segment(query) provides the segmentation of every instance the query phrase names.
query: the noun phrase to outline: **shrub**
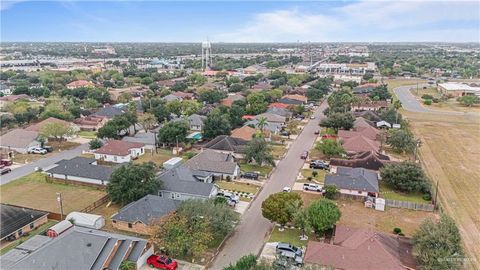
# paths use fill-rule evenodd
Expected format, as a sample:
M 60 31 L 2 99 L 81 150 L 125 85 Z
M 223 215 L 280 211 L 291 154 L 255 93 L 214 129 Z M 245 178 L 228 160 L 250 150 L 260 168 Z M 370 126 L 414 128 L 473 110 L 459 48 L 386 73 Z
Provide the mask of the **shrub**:
M 318 174 L 318 172 L 314 170 L 313 172 L 312 170 L 312 177 L 316 177 Z
M 324 196 L 328 199 L 334 199 L 336 196 L 338 192 L 338 188 L 334 185 L 326 185 L 324 188 L 325 193 Z
M 440 101 L 440 99 L 438 98 L 434 98 L 432 99 L 433 103 L 439 103 Z
M 426 99 L 425 101 L 424 99 L 424 104 L 427 105 L 431 105 L 432 104 L 432 100 L 430 99 Z
M 231 177 L 229 176 L 230 175 L 226 176 L 226 181 L 230 182 L 231 181 Z
M 396 227 L 393 229 L 393 233 L 396 234 L 400 234 L 402 231 L 400 228 Z
M 423 200 L 427 201 L 431 201 L 432 198 L 430 193 L 426 193 L 422 196 Z
M 432 100 L 434 97 L 432 95 L 428 94 L 424 94 L 420 97 L 423 99 L 428 100 L 428 99 Z
M 184 156 L 188 159 L 190 159 L 196 155 L 196 153 L 192 152 L 188 152 L 184 153 Z
M 312 179 L 312 176 L 308 176 L 307 179 L 308 181 L 312 181 L 313 177 Z

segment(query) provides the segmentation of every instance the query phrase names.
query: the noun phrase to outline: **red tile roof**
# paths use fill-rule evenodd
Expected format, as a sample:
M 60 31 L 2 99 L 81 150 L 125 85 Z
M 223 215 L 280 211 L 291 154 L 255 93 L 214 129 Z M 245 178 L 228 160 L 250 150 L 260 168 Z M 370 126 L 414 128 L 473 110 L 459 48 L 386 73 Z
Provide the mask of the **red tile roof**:
M 129 142 L 117 140 L 110 140 L 103 146 L 95 151 L 95 153 L 102 154 L 111 155 L 124 156 L 129 155 L 129 150 L 133 148 L 140 148 L 146 146 L 142 143 Z

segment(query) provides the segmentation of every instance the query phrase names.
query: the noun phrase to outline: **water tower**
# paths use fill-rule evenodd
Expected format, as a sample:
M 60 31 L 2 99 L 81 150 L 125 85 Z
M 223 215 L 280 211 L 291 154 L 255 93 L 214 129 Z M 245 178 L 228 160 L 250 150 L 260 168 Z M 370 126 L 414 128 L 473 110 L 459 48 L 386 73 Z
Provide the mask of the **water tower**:
M 211 64 L 211 44 L 209 41 L 206 41 L 202 42 L 202 69 L 204 70 L 208 68 Z

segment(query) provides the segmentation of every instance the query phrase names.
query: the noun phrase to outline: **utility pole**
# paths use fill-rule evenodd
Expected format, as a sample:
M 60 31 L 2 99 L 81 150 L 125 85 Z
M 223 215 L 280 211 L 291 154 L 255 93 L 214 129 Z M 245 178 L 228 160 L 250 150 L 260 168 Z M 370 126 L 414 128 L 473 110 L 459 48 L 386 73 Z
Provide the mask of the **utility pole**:
M 156 131 L 152 131 L 152 132 L 154 135 L 154 142 L 155 152 L 158 154 L 157 138 L 157 133 Z
M 437 200 L 438 192 L 439 182 L 437 178 L 437 182 L 435 192 L 434 207 L 435 210 L 437 207 Z
M 63 214 L 64 216 L 63 209 L 63 201 L 61 193 L 57 192 L 56 194 L 57 198 L 57 202 L 59 203 L 61 214 L 61 220 L 63 220 Z

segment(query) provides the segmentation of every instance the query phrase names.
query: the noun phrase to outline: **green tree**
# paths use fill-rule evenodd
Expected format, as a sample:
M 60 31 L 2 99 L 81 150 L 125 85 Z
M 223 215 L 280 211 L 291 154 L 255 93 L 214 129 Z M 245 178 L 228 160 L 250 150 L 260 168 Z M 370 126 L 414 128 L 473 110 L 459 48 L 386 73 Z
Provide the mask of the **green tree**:
M 412 238 L 413 245 L 417 260 L 419 262 L 421 269 L 436 269 L 440 270 L 455 269 L 461 269 L 464 253 L 462 248 L 461 237 L 458 229 L 453 219 L 443 214 L 439 221 L 435 222 L 430 219 L 425 220 L 421 225 L 418 231 L 415 232 Z
M 377 98 L 377 100 L 383 100 L 390 99 L 391 97 L 391 95 L 386 85 L 382 85 L 373 89 L 373 91 L 369 94 L 370 98 Z
M 222 99 L 225 97 L 225 93 L 219 90 L 215 89 L 210 90 L 208 89 L 202 89 L 198 91 L 198 99 L 203 102 L 205 102 L 209 104 L 217 103 Z
M 57 140 L 61 140 L 67 137 L 71 136 L 75 133 L 73 129 L 69 124 L 57 122 L 50 122 L 46 124 L 40 129 L 40 134 L 46 138 L 54 138 Z
M 331 128 L 338 132 L 339 129 L 343 129 L 348 130 L 352 128 L 355 120 L 355 118 L 352 113 L 335 113 L 331 114 L 320 122 L 320 126 L 325 127 Z
M 120 268 L 118 269 L 123 270 L 134 270 L 138 267 L 136 267 L 136 262 L 125 260 L 126 261 L 122 261 L 121 265 L 120 263 Z
M 152 163 L 131 164 L 124 165 L 114 170 L 110 177 L 109 182 L 107 185 L 107 191 L 112 201 L 124 205 L 137 200 L 148 194 L 157 192 L 161 185 L 160 181 L 155 178 L 155 165 Z
M 187 121 L 181 120 L 182 121 L 177 121 L 169 122 L 162 127 L 159 131 L 158 136 L 158 142 L 163 144 L 172 145 L 178 142 L 180 143 L 188 141 L 186 137 L 188 134 L 189 129 L 189 125 Z
M 239 102 L 234 102 L 231 107 L 229 111 L 229 115 L 231 126 L 232 127 L 237 127 L 243 124 L 244 123 L 244 119 L 241 118 L 245 115 L 245 111 L 244 107 L 246 107 L 239 104 L 237 103 Z
M 399 112 L 398 114 L 398 109 L 396 109 L 396 106 L 400 105 L 401 107 L 401 104 L 397 103 L 395 103 L 394 106 L 388 108 L 388 109 L 380 111 L 380 118 L 385 121 L 389 123 L 398 123 L 402 122 L 402 116 Z
M 341 213 L 335 202 L 327 199 L 321 199 L 316 201 L 315 201 L 309 206 L 307 211 L 308 213 L 308 219 L 310 224 L 314 230 L 318 234 L 322 234 L 326 231 L 332 228 L 335 223 L 340 219 Z
M 404 129 L 391 129 L 389 132 L 386 142 L 389 145 L 397 152 L 409 152 L 413 151 L 416 146 L 417 142 L 412 133 L 407 129 L 403 128 Z
M 325 193 L 324 195 L 327 199 L 331 199 L 331 200 L 335 199 L 335 198 L 338 193 L 338 188 L 334 185 L 328 185 L 324 186 Z
M 201 109 L 202 105 L 198 102 L 195 100 L 183 100 L 181 103 L 181 113 L 186 116 L 189 116 L 196 113 Z
M 139 122 L 142 126 L 143 128 L 146 132 L 150 130 L 151 128 L 157 124 L 157 120 L 155 116 L 151 113 L 150 113 L 147 112 L 142 115 L 139 116 Z
M 155 116 L 157 118 L 157 122 L 160 123 L 162 123 L 170 119 L 170 115 L 166 107 L 164 102 L 162 102 L 153 107 L 153 108 L 151 111 Z
M 203 130 L 203 135 L 207 138 L 212 139 L 220 135 L 229 135 L 231 131 L 231 127 L 229 115 L 223 114 L 218 110 L 213 110 L 207 117 L 204 123 Z
M 232 93 L 241 92 L 246 90 L 246 87 L 241 83 L 236 83 L 232 84 L 229 88 L 228 91 Z
M 265 97 L 262 93 L 255 92 L 250 94 L 247 97 L 247 101 L 246 112 L 249 114 L 251 114 L 255 115 L 260 114 L 266 111 L 268 103 L 266 102 Z
M 462 105 L 466 106 L 471 107 L 476 104 L 480 104 L 480 99 L 478 96 L 470 95 L 464 95 L 466 96 L 458 97 L 457 99 Z
M 252 254 L 241 257 L 234 265 L 231 264 L 227 267 L 222 270 L 255 270 L 257 265 L 257 259 L 255 255 Z
M 168 113 L 178 115 L 176 116 L 180 116 L 182 113 L 182 105 L 181 101 L 177 100 L 173 100 L 166 103 L 166 109 Z
M 193 73 L 195 74 L 192 74 L 187 77 L 187 81 L 192 85 L 196 85 L 199 86 L 205 84 L 207 82 L 207 78 L 197 73 Z
M 103 146 L 103 145 L 102 141 L 97 138 L 94 139 L 89 142 L 89 148 L 92 150 L 97 149 Z
M 271 149 L 269 145 L 264 138 L 260 137 L 256 137 L 251 140 L 247 145 L 245 152 L 245 159 L 249 162 L 256 161 L 254 162 L 261 166 L 266 163 L 273 166 L 275 165 L 274 160 Z
M 298 203 L 301 207 L 302 201 L 300 196 L 298 193 L 290 192 L 281 192 L 270 195 L 267 199 L 262 202 L 262 215 L 266 218 L 283 226 L 284 225 L 292 221 L 295 213 L 292 210 L 291 205 Z
M 420 165 L 412 162 L 404 161 L 406 162 L 395 163 L 391 163 L 387 164 L 380 170 L 380 174 L 384 182 L 388 185 L 399 191 L 408 192 L 420 191 L 427 192 L 429 185 L 427 177 L 424 172 Z
M 305 238 L 306 234 L 306 230 L 307 231 L 311 230 L 311 228 L 308 217 L 308 213 L 307 209 L 300 207 L 296 207 L 295 210 L 293 218 L 293 222 L 295 226 L 301 230 L 302 230 L 302 238 Z

